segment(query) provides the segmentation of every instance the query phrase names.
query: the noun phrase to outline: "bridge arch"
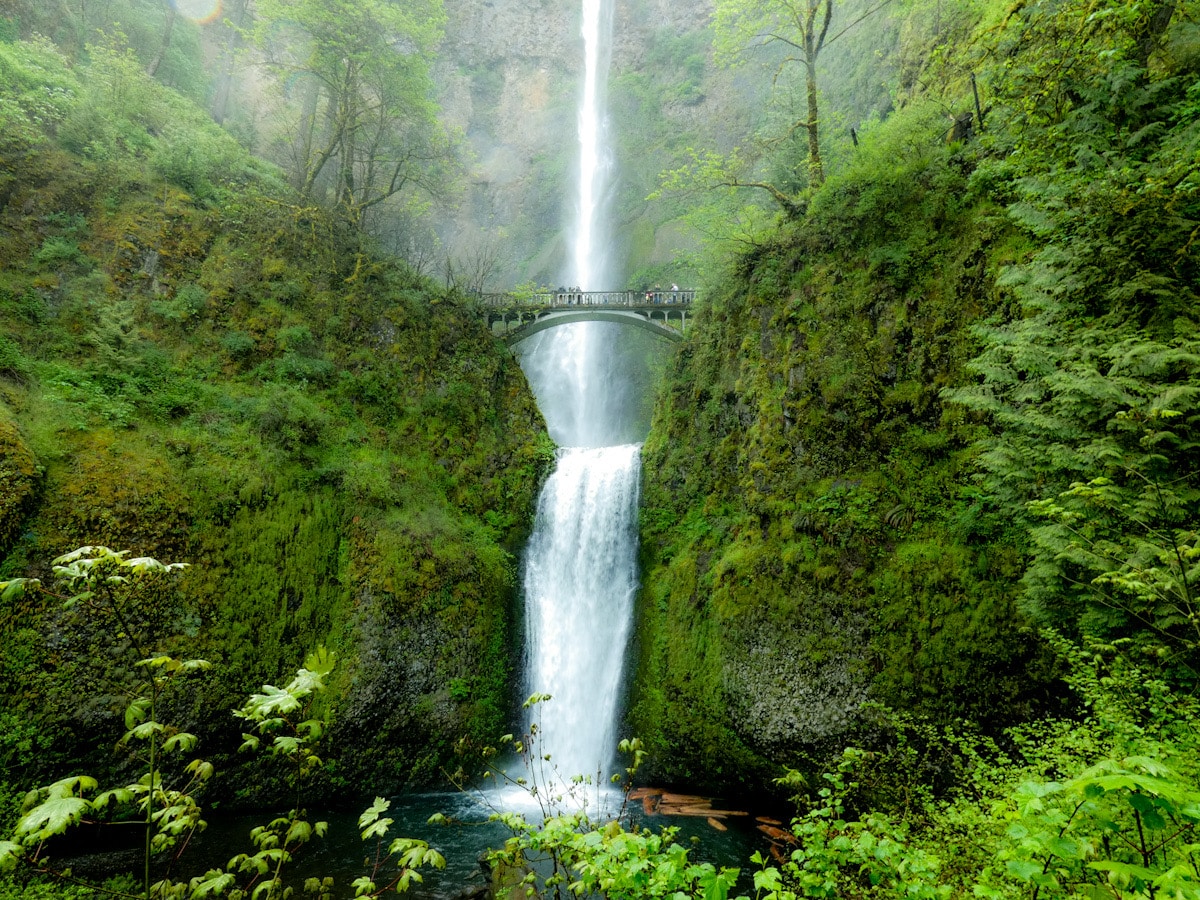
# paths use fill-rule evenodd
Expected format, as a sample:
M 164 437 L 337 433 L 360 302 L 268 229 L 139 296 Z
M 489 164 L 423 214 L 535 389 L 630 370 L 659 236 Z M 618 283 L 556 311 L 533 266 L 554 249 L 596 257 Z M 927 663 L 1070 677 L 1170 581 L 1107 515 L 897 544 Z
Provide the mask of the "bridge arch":
M 518 343 L 541 331 L 575 322 L 593 322 L 597 321 L 614 322 L 644 329 L 660 337 L 676 342 L 683 341 L 683 331 L 665 324 L 665 315 L 662 321 L 653 319 L 648 316 L 634 312 L 619 312 L 599 310 L 580 310 L 571 312 L 554 312 L 524 323 L 503 335 L 505 342 L 511 345 Z

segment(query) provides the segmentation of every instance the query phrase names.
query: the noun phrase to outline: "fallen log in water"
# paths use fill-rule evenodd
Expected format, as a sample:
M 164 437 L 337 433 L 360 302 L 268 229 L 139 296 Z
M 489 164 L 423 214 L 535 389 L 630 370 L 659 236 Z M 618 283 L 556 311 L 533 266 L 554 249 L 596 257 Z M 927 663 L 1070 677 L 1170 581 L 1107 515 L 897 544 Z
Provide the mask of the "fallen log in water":
M 761 824 L 756 827 L 773 840 L 792 844 L 797 843 L 797 839 L 791 832 L 775 826 L 766 824 Z
M 663 789 L 644 787 L 632 789 L 628 795 L 630 800 L 642 800 L 649 797 L 661 797 L 664 793 Z
M 645 787 L 632 790 L 629 794 L 630 800 L 640 800 L 646 815 L 701 817 L 708 819 L 710 824 L 715 820 L 720 820 L 732 816 L 749 816 L 748 811 L 713 809 L 714 799 L 700 796 L 672 793 L 662 789 Z

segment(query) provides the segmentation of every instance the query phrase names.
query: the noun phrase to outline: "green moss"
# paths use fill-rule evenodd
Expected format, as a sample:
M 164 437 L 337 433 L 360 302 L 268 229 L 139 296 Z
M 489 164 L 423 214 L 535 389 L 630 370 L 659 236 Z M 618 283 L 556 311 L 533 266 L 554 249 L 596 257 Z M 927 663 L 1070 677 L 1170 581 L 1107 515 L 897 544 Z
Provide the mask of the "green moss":
M 0 404 L 0 553 L 9 548 L 22 529 L 24 519 L 32 507 L 40 481 L 40 472 L 36 459 L 11 418 L 11 413 Z
M 735 272 L 711 291 L 667 381 L 644 452 L 644 592 L 640 607 L 640 657 L 634 689 L 633 728 L 660 753 L 658 764 L 670 777 L 701 778 L 738 758 L 749 780 L 764 783 L 775 765 L 803 766 L 871 725 L 858 712 L 871 699 L 940 717 L 975 716 L 993 727 L 1031 713 L 1053 677 L 1013 600 L 1022 565 L 1002 525 L 977 505 L 970 478 L 975 421 L 945 406 L 939 391 L 968 377 L 963 367 L 977 347 L 970 326 L 999 300 L 988 275 L 990 254 L 1011 253 L 1011 238 L 994 224 L 988 202 L 967 200 L 970 160 L 936 147 L 907 158 L 898 150 L 886 166 L 867 155 L 814 196 L 808 219 L 785 227 L 741 259 Z M 896 140 L 920 123 L 900 121 Z

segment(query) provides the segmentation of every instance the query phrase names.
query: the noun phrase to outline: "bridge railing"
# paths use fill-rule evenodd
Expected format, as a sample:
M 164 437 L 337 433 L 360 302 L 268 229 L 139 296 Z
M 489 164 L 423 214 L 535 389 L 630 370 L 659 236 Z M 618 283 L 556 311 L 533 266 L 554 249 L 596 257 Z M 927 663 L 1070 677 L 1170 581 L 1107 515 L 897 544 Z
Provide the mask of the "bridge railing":
M 689 305 L 694 301 L 695 291 L 691 289 L 660 289 L 644 291 L 627 290 L 619 291 L 580 291 L 570 290 L 521 293 L 481 293 L 480 298 L 486 306 L 498 309 L 529 308 L 564 308 L 581 306 L 628 307 L 642 307 L 660 305 Z

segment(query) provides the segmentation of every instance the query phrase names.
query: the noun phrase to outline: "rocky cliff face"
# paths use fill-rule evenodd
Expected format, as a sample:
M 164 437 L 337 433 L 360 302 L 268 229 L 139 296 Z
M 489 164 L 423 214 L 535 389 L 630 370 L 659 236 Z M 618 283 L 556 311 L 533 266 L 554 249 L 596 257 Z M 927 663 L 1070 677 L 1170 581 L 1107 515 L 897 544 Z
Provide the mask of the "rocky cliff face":
M 516 262 L 537 254 L 543 245 L 554 240 L 562 210 L 561 200 L 567 181 L 563 163 L 574 142 L 573 110 L 574 80 L 570 59 L 577 49 L 572 26 L 573 16 L 564 4 L 462 1 L 447 3 L 449 20 L 438 79 L 445 118 L 465 135 L 472 157 L 468 193 L 460 208 L 440 227 L 449 252 L 469 264 L 502 255 L 501 268 L 510 283 L 523 279 Z M 544 273 L 554 265 L 548 258 L 534 268 Z

